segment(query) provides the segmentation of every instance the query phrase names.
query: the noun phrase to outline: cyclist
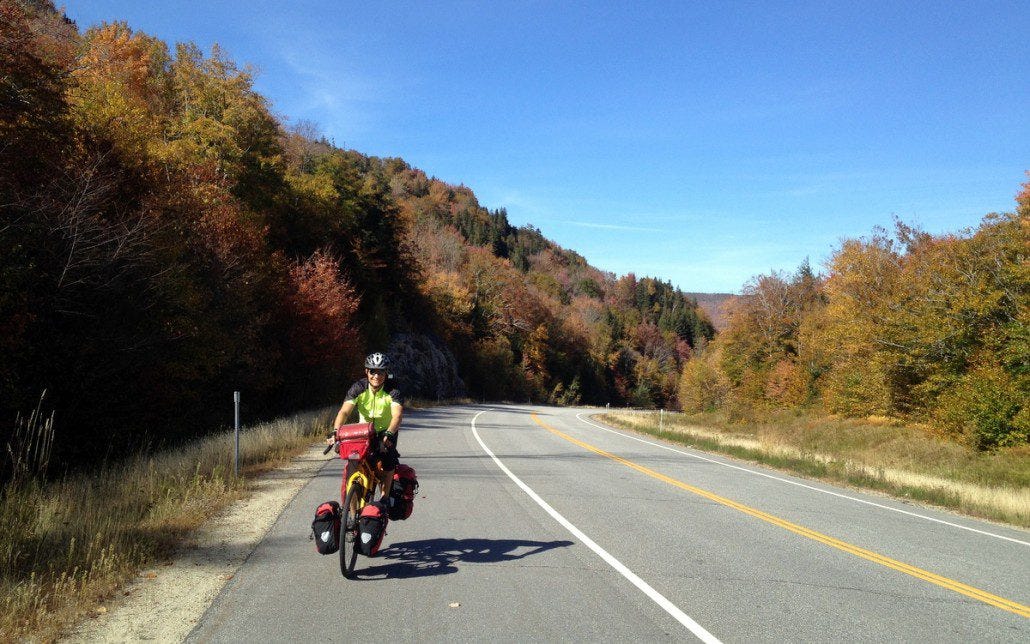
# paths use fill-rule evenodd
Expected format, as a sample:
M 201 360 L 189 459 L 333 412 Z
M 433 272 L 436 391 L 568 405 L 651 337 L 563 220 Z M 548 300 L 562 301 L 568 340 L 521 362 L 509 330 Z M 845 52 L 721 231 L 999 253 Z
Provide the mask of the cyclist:
M 395 469 L 399 462 L 399 454 L 396 448 L 403 411 L 402 395 L 388 372 L 389 364 L 388 356 L 380 352 L 374 352 L 367 356 L 364 363 L 366 377 L 355 382 L 350 388 L 334 422 L 334 427 L 339 427 L 345 423 L 353 410 L 357 409 L 360 422 L 372 422 L 376 433 L 370 456 L 373 466 L 377 459 L 382 465 L 381 487 L 384 501 L 389 495 Z

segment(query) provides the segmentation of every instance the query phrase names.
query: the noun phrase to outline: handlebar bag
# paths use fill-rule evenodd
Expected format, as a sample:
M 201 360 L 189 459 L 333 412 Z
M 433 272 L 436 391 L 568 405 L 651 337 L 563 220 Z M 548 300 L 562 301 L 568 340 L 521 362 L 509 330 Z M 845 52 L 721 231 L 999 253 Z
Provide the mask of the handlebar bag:
M 395 469 L 389 500 L 388 516 L 390 520 L 405 520 L 410 516 L 413 510 L 413 501 L 419 489 L 419 485 L 415 470 L 406 464 L 399 464 Z
M 319 505 L 316 510 L 315 517 L 312 523 L 312 528 L 316 549 L 320 554 L 327 555 L 337 552 L 339 547 L 341 512 L 339 504 L 334 501 L 328 501 Z
M 370 447 L 371 439 L 375 433 L 373 423 L 357 423 L 339 426 L 336 431 L 336 438 L 339 442 L 338 451 L 341 457 L 346 460 L 353 457 L 359 460 L 364 459 Z
M 370 557 L 377 554 L 386 531 L 389 520 L 387 510 L 381 502 L 368 503 L 363 507 L 358 519 L 358 546 L 362 554 Z

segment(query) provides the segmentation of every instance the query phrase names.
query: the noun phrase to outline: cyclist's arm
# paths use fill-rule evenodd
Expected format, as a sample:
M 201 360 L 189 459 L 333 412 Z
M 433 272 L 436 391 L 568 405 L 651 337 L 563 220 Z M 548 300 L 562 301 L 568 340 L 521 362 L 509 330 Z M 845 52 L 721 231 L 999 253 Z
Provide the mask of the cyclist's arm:
M 354 400 L 347 400 L 342 405 L 334 421 L 333 428 L 339 427 L 345 423 L 355 406 Z
M 387 431 L 391 433 L 395 436 L 397 435 L 402 418 L 403 412 L 403 407 L 400 403 L 394 402 L 391 405 L 391 421 Z
M 391 399 L 391 421 L 387 431 L 396 436 L 399 430 L 403 414 L 403 406 L 404 398 L 400 390 L 393 382 L 387 385 Z

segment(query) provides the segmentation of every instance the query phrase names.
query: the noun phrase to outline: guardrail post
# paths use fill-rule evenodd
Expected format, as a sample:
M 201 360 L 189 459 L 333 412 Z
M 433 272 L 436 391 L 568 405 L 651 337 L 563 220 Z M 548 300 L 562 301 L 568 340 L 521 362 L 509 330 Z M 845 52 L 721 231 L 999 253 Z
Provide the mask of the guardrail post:
M 660 409 L 660 417 L 659 434 L 663 434 L 664 413 L 664 409 Z

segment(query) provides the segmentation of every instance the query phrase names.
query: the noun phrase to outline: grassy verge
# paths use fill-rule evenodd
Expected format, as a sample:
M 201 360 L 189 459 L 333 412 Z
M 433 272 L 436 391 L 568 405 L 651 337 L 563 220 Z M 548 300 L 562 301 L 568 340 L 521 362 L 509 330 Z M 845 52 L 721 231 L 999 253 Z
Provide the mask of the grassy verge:
M 693 415 L 665 413 L 661 434 L 663 438 L 713 452 L 723 453 L 795 473 L 924 502 L 966 514 L 1030 528 L 1030 448 L 1014 448 L 981 454 L 961 445 L 930 435 L 919 429 L 895 424 L 885 419 L 847 420 L 783 413 L 774 413 L 760 422 L 732 423 L 719 413 Z M 612 412 L 599 416 L 608 424 L 659 436 L 659 412 Z
M 245 494 L 246 478 L 235 478 L 231 434 L 222 433 L 155 455 L 141 456 L 91 475 L 77 475 L 45 483 L 29 476 L 6 487 L 0 496 L 0 557 L 4 564 L 0 577 L 0 641 L 39 640 L 55 640 L 63 627 L 82 616 L 86 609 L 109 597 L 114 591 L 144 567 L 167 556 L 183 537 L 233 500 Z M 245 475 L 253 475 L 283 463 L 324 434 L 336 409 L 327 409 L 267 423 L 244 430 L 241 437 L 241 468 Z

